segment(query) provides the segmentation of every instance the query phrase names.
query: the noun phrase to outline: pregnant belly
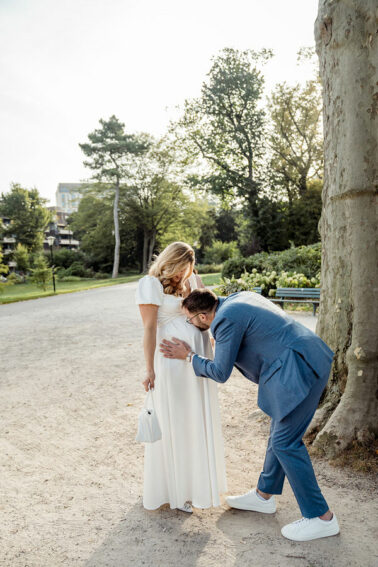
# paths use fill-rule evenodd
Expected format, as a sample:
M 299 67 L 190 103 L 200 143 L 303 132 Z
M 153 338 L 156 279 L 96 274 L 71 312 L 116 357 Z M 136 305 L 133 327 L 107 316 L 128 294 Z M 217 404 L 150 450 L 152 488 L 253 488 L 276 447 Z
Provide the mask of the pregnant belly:
M 202 332 L 193 325 L 186 323 L 185 318 L 183 317 L 178 317 L 165 325 L 158 327 L 157 334 L 158 343 L 163 339 L 172 340 L 172 338 L 176 338 L 186 342 L 196 353 L 204 356 L 211 357 L 211 348 L 209 334 L 208 332 Z

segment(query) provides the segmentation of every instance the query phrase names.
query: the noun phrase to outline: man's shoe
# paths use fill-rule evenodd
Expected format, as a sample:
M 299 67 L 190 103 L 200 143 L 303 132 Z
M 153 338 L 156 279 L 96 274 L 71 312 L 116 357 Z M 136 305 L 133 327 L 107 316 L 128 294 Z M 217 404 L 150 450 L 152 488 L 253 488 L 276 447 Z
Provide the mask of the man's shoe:
M 191 504 L 188 502 L 184 502 L 186 503 L 182 506 L 184 507 L 178 507 L 177 509 L 186 513 L 190 513 L 189 514 L 193 513 L 193 510 Z
M 262 497 L 258 496 L 255 488 L 249 492 L 243 495 L 237 496 L 230 496 L 226 498 L 227 504 L 232 508 L 240 509 L 241 510 L 254 511 L 263 513 L 272 514 L 276 512 L 276 505 L 274 496 L 271 496 L 268 500 L 262 499 Z
M 282 535 L 289 540 L 298 541 L 307 541 L 337 535 L 340 531 L 338 522 L 336 516 L 333 515 L 332 519 L 328 521 L 322 520 L 318 517 L 312 518 L 311 519 L 305 518 L 284 526 L 281 530 Z

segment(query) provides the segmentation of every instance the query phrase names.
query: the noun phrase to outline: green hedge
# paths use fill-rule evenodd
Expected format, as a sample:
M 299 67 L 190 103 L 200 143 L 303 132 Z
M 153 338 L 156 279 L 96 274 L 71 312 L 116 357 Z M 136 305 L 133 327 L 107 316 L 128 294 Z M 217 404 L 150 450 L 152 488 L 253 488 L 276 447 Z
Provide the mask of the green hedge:
M 229 260 L 224 263 L 222 273 L 223 278 L 230 278 L 233 276 L 238 279 L 244 272 L 251 273 L 254 268 L 259 272 L 265 270 L 269 272 L 273 271 L 278 272 L 288 271 L 301 273 L 309 278 L 314 277 L 320 271 L 321 263 L 321 243 L 311 245 L 295 247 L 279 252 L 274 252 L 270 254 L 264 252 L 245 258 L 234 258 Z

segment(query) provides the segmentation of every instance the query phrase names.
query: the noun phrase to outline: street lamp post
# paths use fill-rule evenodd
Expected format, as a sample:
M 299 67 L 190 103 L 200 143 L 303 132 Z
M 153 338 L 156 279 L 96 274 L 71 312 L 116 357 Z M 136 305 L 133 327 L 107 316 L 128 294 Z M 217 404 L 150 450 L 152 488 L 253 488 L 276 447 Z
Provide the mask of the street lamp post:
M 49 246 L 50 246 L 51 260 L 52 271 L 53 285 L 54 293 L 56 293 L 55 274 L 54 270 L 53 257 L 53 245 L 55 241 L 55 237 L 53 236 L 48 236 L 47 238 Z

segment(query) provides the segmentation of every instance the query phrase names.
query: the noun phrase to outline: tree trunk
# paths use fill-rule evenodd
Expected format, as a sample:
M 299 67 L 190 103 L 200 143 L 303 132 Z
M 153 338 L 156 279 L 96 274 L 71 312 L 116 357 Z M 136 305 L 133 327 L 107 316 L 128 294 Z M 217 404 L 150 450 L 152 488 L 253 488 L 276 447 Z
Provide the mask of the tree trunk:
M 118 277 L 119 266 L 120 252 L 120 244 L 119 221 L 118 213 L 119 197 L 119 178 L 117 178 L 115 189 L 115 194 L 113 214 L 114 218 L 114 228 L 115 240 L 114 257 L 112 278 Z
M 155 245 L 156 241 L 156 230 L 153 230 L 151 235 L 150 236 L 149 246 L 148 257 L 148 265 L 151 263 Z
M 149 245 L 148 247 L 149 241 L 149 235 L 147 230 L 144 230 L 143 247 L 142 271 L 142 273 L 146 273 L 148 265 L 148 251 Z
M 322 408 L 315 417 L 315 426 L 321 429 L 313 443 L 331 458 L 346 448 L 354 439 L 367 445 L 378 432 L 377 410 L 378 338 L 377 329 L 378 283 L 376 244 L 377 228 L 376 203 L 378 122 L 377 59 L 376 0 L 320 0 L 318 16 L 315 26 L 316 41 L 323 87 L 325 145 L 325 168 L 321 230 L 323 246 L 322 269 L 322 299 L 317 331 L 335 352 L 334 365 Z

